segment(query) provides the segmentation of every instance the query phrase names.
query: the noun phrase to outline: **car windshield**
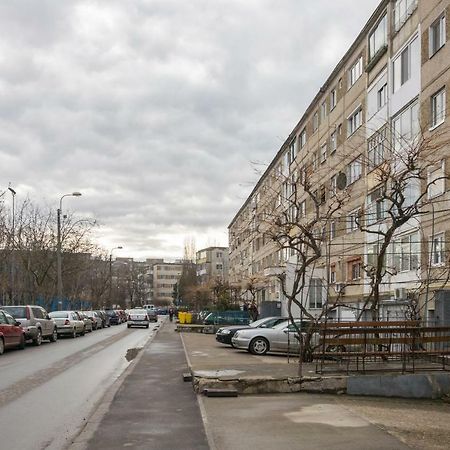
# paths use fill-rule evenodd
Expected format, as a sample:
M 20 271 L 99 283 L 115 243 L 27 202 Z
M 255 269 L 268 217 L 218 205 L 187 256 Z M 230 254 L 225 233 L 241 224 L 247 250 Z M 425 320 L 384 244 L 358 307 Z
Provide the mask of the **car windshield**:
M 116 312 L 113 310 L 109 310 L 105 311 L 108 316 L 116 316 Z
M 25 307 L 7 306 L 2 306 L 2 309 L 4 309 L 4 311 L 11 315 L 15 318 L 26 318 L 26 309 Z
M 51 312 L 49 315 L 50 317 L 55 318 L 68 318 L 68 313 L 66 312 L 61 312 L 57 311 L 55 312 Z
M 250 327 L 255 328 L 259 327 L 259 326 L 265 322 L 269 321 L 268 320 L 267 318 L 263 318 L 255 321 L 249 324 Z

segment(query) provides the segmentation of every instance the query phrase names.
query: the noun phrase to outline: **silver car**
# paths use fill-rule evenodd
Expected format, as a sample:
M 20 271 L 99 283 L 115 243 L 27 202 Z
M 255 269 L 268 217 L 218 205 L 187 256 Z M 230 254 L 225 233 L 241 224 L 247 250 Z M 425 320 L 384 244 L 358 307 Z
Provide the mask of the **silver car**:
M 127 327 L 130 328 L 133 326 L 144 326 L 149 329 L 149 317 L 146 309 L 133 309 L 128 311 L 128 314 Z
M 238 349 L 244 349 L 256 355 L 263 355 L 269 352 L 280 353 L 298 353 L 300 349 L 300 343 L 298 338 L 296 337 L 297 331 L 292 323 L 284 322 L 270 328 L 255 328 L 240 330 L 236 332 L 232 339 L 233 346 Z M 311 322 L 295 320 L 296 325 L 301 329 L 310 326 Z
M 59 336 L 65 335 L 74 338 L 78 335 L 84 336 L 86 331 L 84 321 L 80 319 L 80 318 L 76 311 L 54 311 L 48 315 L 53 319 L 56 324 L 57 328 L 57 332 Z

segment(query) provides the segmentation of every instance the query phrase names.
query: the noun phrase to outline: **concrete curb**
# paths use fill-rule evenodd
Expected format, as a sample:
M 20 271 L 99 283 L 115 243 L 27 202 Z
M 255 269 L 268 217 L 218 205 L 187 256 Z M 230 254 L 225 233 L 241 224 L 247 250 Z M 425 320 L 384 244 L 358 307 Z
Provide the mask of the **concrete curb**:
M 138 364 L 144 353 L 144 349 L 152 342 L 158 333 L 166 324 L 166 320 L 163 320 L 153 335 L 149 337 L 149 338 L 137 355 L 123 372 L 111 386 L 93 408 L 92 412 L 78 434 L 73 439 L 71 443 L 64 447 L 64 450 L 85 450 L 89 441 L 92 437 L 100 424 L 103 418 L 109 410 L 116 394 L 122 385 L 127 376 L 131 374 L 137 364 Z

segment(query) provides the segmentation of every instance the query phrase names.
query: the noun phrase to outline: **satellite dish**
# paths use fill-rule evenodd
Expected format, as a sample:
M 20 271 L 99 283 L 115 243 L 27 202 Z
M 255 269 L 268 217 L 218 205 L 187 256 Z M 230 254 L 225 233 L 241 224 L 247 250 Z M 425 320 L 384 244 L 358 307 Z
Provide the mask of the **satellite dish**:
M 344 172 L 340 172 L 337 176 L 336 181 L 336 185 L 337 189 L 342 190 L 343 190 L 346 188 L 347 184 L 347 177 L 345 173 Z

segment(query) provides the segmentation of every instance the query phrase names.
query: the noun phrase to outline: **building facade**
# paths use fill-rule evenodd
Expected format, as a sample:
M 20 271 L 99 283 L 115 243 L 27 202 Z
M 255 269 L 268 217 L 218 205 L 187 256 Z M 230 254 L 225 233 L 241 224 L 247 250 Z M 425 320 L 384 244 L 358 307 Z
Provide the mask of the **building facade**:
M 373 278 L 379 255 L 382 251 L 383 281 L 378 284 L 382 317 L 404 317 L 413 302 L 418 303 L 423 318 L 438 321 L 450 321 L 450 296 L 447 291 L 448 252 L 450 229 L 448 204 L 450 185 L 448 177 L 449 149 L 448 91 L 450 83 L 449 0 L 383 0 L 356 39 L 325 82 L 286 140 L 229 226 L 230 258 L 230 283 L 251 286 L 258 301 L 278 301 L 282 303 L 282 315 L 287 313 L 286 291 L 294 285 L 299 255 L 292 246 L 279 244 L 272 231 L 297 221 L 284 236 L 284 243 L 293 242 L 299 234 L 310 232 L 306 225 L 314 222 L 313 234 L 320 236 L 317 256 L 305 273 L 306 285 L 299 298 L 311 314 L 318 315 L 326 302 L 338 301 L 341 306 L 334 311 L 335 319 L 354 319 L 364 307 L 365 300 L 373 290 Z M 411 213 L 410 219 L 393 227 L 394 220 L 404 209 Z M 399 191 L 393 191 L 398 180 L 405 180 Z M 385 249 L 382 245 L 392 230 Z M 284 277 L 285 293 L 279 277 Z M 408 167 L 411 175 L 404 177 Z
M 202 284 L 207 284 L 214 281 L 219 280 L 222 282 L 228 282 L 228 271 L 229 261 L 228 254 L 229 250 L 228 247 L 207 247 L 209 248 L 202 249 L 196 252 L 196 259 L 197 277 L 201 285 Z
M 183 264 L 179 263 L 171 263 L 164 262 L 160 263 L 153 264 L 153 297 L 152 301 L 156 304 L 161 305 L 170 305 L 174 300 L 174 292 L 182 274 Z

